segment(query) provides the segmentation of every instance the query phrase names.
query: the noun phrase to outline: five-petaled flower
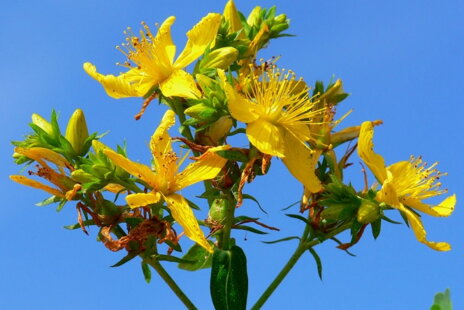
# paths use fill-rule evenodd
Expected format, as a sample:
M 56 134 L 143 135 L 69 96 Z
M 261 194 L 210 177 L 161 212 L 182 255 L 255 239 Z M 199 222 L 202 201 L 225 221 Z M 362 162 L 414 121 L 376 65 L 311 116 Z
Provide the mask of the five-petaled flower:
M 97 72 L 95 66 L 90 63 L 84 63 L 84 68 L 87 73 L 102 84 L 108 95 L 114 98 L 135 97 L 144 97 L 152 88 L 159 88 L 164 96 L 169 97 L 197 98 L 201 96 L 192 76 L 183 69 L 203 54 L 206 49 L 214 40 L 221 21 L 221 14 L 211 13 L 205 17 L 187 33 L 188 40 L 184 49 L 174 62 L 176 48 L 171 37 L 171 26 L 175 20 L 174 16 L 169 17 L 163 22 L 155 37 L 147 25 L 143 23 L 144 30 L 140 32 L 140 38 L 133 34 L 130 28 L 125 32 L 127 42 L 122 46 L 127 49 L 117 48 L 127 56 L 128 61 L 121 65 L 127 67 L 128 71 L 117 76 L 111 75 L 103 75 Z
M 221 171 L 227 160 L 221 157 L 215 153 L 216 151 L 228 149 L 228 146 L 223 146 L 211 148 L 199 157 L 196 162 L 189 164 L 182 172 L 178 172 L 181 162 L 173 150 L 171 143 L 171 138 L 168 133 L 168 129 L 175 124 L 175 114 L 172 110 L 168 110 L 165 114 L 159 126 L 153 135 L 150 142 L 150 148 L 153 156 L 154 166 L 154 171 L 149 167 L 139 163 L 134 162 L 126 158 L 110 149 L 106 149 L 103 151 L 115 164 L 146 183 L 153 191 L 146 193 L 137 193 L 126 196 L 126 201 L 131 208 L 135 208 L 157 203 L 162 199 L 166 200 L 167 205 L 174 219 L 182 226 L 187 237 L 188 237 L 212 253 L 212 247 L 207 241 L 188 203 L 182 195 L 175 193 L 186 187 L 198 182 L 214 178 Z
M 373 152 L 373 126 L 372 122 L 364 122 L 362 125 L 358 145 L 358 153 L 361 158 L 373 173 L 382 186 L 376 195 L 376 200 L 384 203 L 399 210 L 405 215 L 413 230 L 418 241 L 427 245 L 433 249 L 441 251 L 447 251 L 451 249 L 450 245 L 445 242 L 431 242 L 426 239 L 426 232 L 423 226 L 420 218 L 415 211 L 419 211 L 426 214 L 439 217 L 449 216 L 453 212 L 456 201 L 456 195 L 449 196 L 436 206 L 426 204 L 422 200 L 440 195 L 446 193 L 446 190 L 439 189 L 441 183 L 437 182 L 438 178 L 443 175 L 435 169 L 436 163 L 427 168 L 420 158 L 411 157 L 410 161 L 401 161 L 386 167 L 382 156 Z
M 309 149 L 306 142 L 311 139 L 311 135 L 309 126 L 314 118 L 319 115 L 323 110 L 313 110 L 315 104 L 308 95 L 308 88 L 304 82 L 295 80 L 295 75 L 290 71 L 284 73 L 275 68 L 264 71 L 260 77 L 256 77 L 252 73 L 249 77 L 249 90 L 244 94 L 239 93 L 235 88 L 226 81 L 225 73 L 219 69 L 218 72 L 227 95 L 229 112 L 237 120 L 247 124 L 246 134 L 250 142 L 262 153 L 281 158 L 293 176 L 303 184 L 306 189 L 314 193 L 322 190 L 322 185 L 315 173 L 315 167 L 322 151 Z

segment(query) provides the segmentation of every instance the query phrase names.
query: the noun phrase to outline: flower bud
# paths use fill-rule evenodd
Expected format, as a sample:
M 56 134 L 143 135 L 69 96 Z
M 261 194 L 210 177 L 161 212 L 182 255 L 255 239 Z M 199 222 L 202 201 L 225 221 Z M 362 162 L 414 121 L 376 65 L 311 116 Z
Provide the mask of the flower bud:
M 230 202 L 226 199 L 216 198 L 211 205 L 208 215 L 208 220 L 212 222 L 221 223 L 226 219 L 227 215 L 227 211 L 230 206 Z
M 281 14 L 277 16 L 274 19 L 275 22 L 280 23 L 284 23 L 288 24 L 287 18 L 286 14 Z
M 81 169 L 78 169 L 71 172 L 71 179 L 82 184 L 92 182 L 98 181 L 99 180 L 92 175 L 93 174 L 88 173 Z
M 357 215 L 357 221 L 362 224 L 368 224 L 372 222 L 373 222 L 379 218 L 381 214 L 380 212 L 380 208 L 378 204 L 372 201 L 364 199 L 362 199 L 361 205 L 358 210 Z
M 197 119 L 206 121 L 214 119 L 215 115 L 217 111 L 213 108 L 206 105 L 202 103 L 194 105 L 188 108 L 184 111 L 185 114 Z
M 33 115 L 32 113 L 32 123 L 39 127 L 43 130 L 48 134 L 51 135 L 53 134 L 53 129 L 51 124 L 41 116 L 38 114 L 34 113 Z
M 237 9 L 233 1 L 229 0 L 225 6 L 224 9 L 223 16 L 224 18 L 227 22 L 229 26 L 229 33 L 233 33 L 239 31 L 243 28 Z M 240 36 L 244 36 L 243 32 Z
M 212 69 L 217 68 L 226 70 L 237 58 L 239 54 L 238 50 L 232 47 L 224 47 L 215 50 L 205 56 L 205 57 L 200 63 L 200 72 L 206 69 Z
M 250 27 L 254 26 L 258 26 L 262 21 L 262 9 L 260 6 L 256 6 L 250 13 L 247 19 L 247 22 Z
M 82 155 L 83 148 L 85 140 L 89 137 L 87 126 L 84 114 L 81 109 L 76 109 L 71 117 L 68 122 L 67 128 L 66 129 L 65 138 L 69 141 L 72 146 L 77 155 Z
M 204 135 L 207 141 L 205 141 L 207 145 L 218 145 L 221 141 L 229 132 L 233 125 L 233 122 L 230 116 L 223 116 L 213 123 L 210 127 L 206 129 Z

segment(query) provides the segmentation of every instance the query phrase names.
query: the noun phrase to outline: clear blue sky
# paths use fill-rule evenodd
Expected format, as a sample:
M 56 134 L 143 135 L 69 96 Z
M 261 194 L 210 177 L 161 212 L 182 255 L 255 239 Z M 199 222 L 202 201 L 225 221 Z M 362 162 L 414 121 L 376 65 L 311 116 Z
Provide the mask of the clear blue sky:
M 352 258 L 328 243 L 316 247 L 324 263 L 324 280 L 318 280 L 315 264 L 309 256 L 304 256 L 263 309 L 344 309 L 353 310 L 428 309 L 435 293 L 450 287 L 455 309 L 464 309 L 464 221 L 462 180 L 464 143 L 461 136 L 464 131 L 462 88 L 464 61 L 464 3 L 456 0 L 440 1 L 422 0 L 360 1 L 252 1 L 236 0 L 237 7 L 247 14 L 254 5 L 270 6 L 274 4 L 292 20 L 289 32 L 297 36 L 277 40 L 261 55 L 265 58 L 281 55 L 280 65 L 294 70 L 312 84 L 316 79 L 327 81 L 334 75 L 343 79 L 346 91 L 352 94 L 344 103 L 339 112 L 355 109 L 340 127 L 358 124 L 365 120 L 382 119 L 385 124 L 376 130 L 376 150 L 391 163 L 421 154 L 427 162 L 440 161 L 439 169 L 450 173 L 442 181 L 450 192 L 458 194 L 458 206 L 450 219 L 423 218 L 431 240 L 451 242 L 453 251 L 445 253 L 435 252 L 415 240 L 412 232 L 404 225 L 384 225 L 381 236 L 375 242 L 368 231 L 353 251 L 357 256 Z M 52 207 L 36 208 L 35 203 L 46 197 L 44 193 L 11 183 L 6 176 L 20 171 L 12 162 L 10 140 L 20 139 L 27 131 L 32 112 L 49 116 L 52 107 L 61 112 L 63 123 L 78 106 L 85 111 L 91 132 L 111 130 L 104 141 L 111 146 L 126 140 L 131 158 L 148 162 L 147 142 L 165 108 L 152 104 L 140 122 L 132 120 L 141 105 L 138 99 L 115 100 L 107 97 L 102 88 L 82 70 L 82 62 L 94 62 L 103 73 L 116 73 L 120 70 L 113 63 L 125 60 L 114 47 L 124 40 L 122 32 L 128 25 L 136 29 L 142 20 L 152 25 L 171 15 L 178 16 L 173 28 L 174 41 L 182 47 L 185 40 L 185 32 L 209 11 L 221 12 L 226 1 L 88 1 L 43 1 L 9 1 L 0 12 L 1 61 L 0 81 L 1 159 L 4 165 L 0 227 L 0 309 L 7 309 L 134 309 L 183 309 L 181 305 L 156 275 L 149 286 L 144 282 L 137 259 L 119 268 L 109 268 L 124 255 L 110 252 L 95 240 L 97 231 L 91 228 L 89 237 L 78 231 L 67 231 L 61 227 L 76 222 L 76 212 L 71 203 L 59 214 Z M 236 233 L 235 237 L 248 254 L 250 283 L 249 304 L 254 302 L 289 256 L 295 244 L 266 245 L 260 242 L 290 235 L 301 229 L 298 222 L 284 217 L 280 209 L 294 201 L 300 194 L 300 187 L 275 160 L 269 177 L 259 179 L 246 189 L 260 200 L 269 215 L 264 215 L 251 203 L 247 203 L 237 212 L 260 216 L 264 223 L 282 228 L 279 234 L 264 236 Z M 209 297 L 209 271 L 193 273 L 175 270 L 174 266 L 168 266 L 187 293 L 201 309 L 213 309 Z M 348 176 L 357 187 L 362 186 L 362 175 L 356 158 Z M 202 188 L 194 188 L 189 194 L 199 194 Z

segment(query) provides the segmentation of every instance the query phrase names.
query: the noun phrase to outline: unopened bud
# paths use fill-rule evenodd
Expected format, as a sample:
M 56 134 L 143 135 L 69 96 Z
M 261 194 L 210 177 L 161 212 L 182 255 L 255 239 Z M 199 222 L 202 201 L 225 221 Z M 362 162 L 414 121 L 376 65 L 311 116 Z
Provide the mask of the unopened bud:
M 230 202 L 226 199 L 216 198 L 211 205 L 208 215 L 208 220 L 212 222 L 221 223 L 223 223 L 226 219 L 228 212 L 227 212 L 229 207 L 231 207 Z
M 367 224 L 373 222 L 379 218 L 381 214 L 380 212 L 380 208 L 378 204 L 374 202 L 369 200 L 363 199 L 361 205 L 358 210 L 357 215 L 357 221 L 362 224 Z
M 78 169 L 71 172 L 71 179 L 82 184 L 92 182 L 98 181 L 97 177 L 96 179 L 92 174 L 86 172 L 81 169 Z
M 47 134 L 52 135 L 53 133 L 52 125 L 46 120 L 43 117 L 38 114 L 34 113 L 33 115 L 32 113 L 32 123 L 39 127 L 47 133 Z
M 207 69 L 212 69 L 217 68 L 226 70 L 237 58 L 239 54 L 238 50 L 232 47 L 224 47 L 215 50 L 210 53 L 201 61 L 200 66 L 200 71 Z
M 214 119 L 215 115 L 217 111 L 213 108 L 205 105 L 205 104 L 200 103 L 195 105 L 188 108 L 184 111 L 185 114 L 197 119 L 206 121 Z
M 247 19 L 247 22 L 250 27 L 254 26 L 258 26 L 262 21 L 262 16 L 261 18 L 262 13 L 262 9 L 260 6 L 256 6 L 250 13 Z
M 213 123 L 210 127 L 205 130 L 205 135 L 209 142 L 208 144 L 217 145 L 218 145 L 223 138 L 228 134 L 233 125 L 233 122 L 230 116 L 223 116 Z
M 89 135 L 85 118 L 83 111 L 80 109 L 76 109 L 71 117 L 68 122 L 67 128 L 66 129 L 65 138 L 69 141 L 72 146 L 77 155 L 82 155 L 83 148 L 85 140 L 89 137 Z
M 280 23 L 284 23 L 288 24 L 287 18 L 286 14 L 281 14 L 277 16 L 274 19 L 275 22 Z
M 226 20 L 229 26 L 229 33 L 233 33 L 238 31 L 242 29 L 243 27 L 236 7 L 233 1 L 229 0 L 225 6 L 224 9 L 223 16 L 225 20 Z M 244 36 L 243 32 L 240 36 Z

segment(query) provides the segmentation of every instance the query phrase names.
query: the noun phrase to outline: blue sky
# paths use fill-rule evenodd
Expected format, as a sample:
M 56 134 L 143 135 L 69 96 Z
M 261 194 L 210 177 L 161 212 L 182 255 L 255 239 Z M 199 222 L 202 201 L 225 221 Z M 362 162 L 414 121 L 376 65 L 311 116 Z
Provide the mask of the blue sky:
M 286 13 L 291 20 L 290 32 L 297 36 L 273 41 L 261 57 L 282 56 L 279 65 L 291 69 L 311 84 L 316 80 L 328 81 L 332 76 L 341 78 L 350 96 L 340 108 L 340 115 L 350 109 L 355 110 L 340 126 L 356 125 L 365 120 L 383 119 L 384 125 L 376 129 L 376 150 L 385 157 L 387 164 L 408 159 L 410 155 L 422 155 L 427 162 L 440 161 L 439 169 L 450 173 L 442 181 L 449 191 L 458 195 L 457 209 L 451 217 L 444 219 L 423 217 L 431 240 L 451 242 L 453 251 L 445 253 L 435 252 L 416 241 L 412 232 L 404 225 L 384 224 L 381 236 L 375 242 L 368 231 L 352 251 L 358 256 L 350 257 L 328 242 L 316 248 L 324 263 L 324 281 L 318 279 L 315 264 L 309 255 L 303 257 L 263 309 L 404 309 L 428 309 L 435 293 L 450 288 L 455 309 L 464 309 L 464 239 L 462 199 L 462 155 L 464 147 L 460 134 L 464 131 L 461 88 L 464 56 L 463 28 L 464 4 L 460 1 L 339 1 L 237 1 L 238 8 L 246 14 L 256 5 L 266 6 L 277 5 L 278 12 Z M 153 25 L 171 15 L 178 16 L 173 28 L 173 37 L 180 50 L 185 41 L 185 32 L 209 11 L 221 12 L 225 1 L 98 1 L 59 1 L 45 0 L 38 2 L 12 1 L 0 11 L 0 27 L 2 66 L 0 81 L 1 158 L 5 165 L 3 179 L 0 234 L 3 240 L 0 252 L 0 309 L 98 309 L 102 307 L 120 309 L 131 307 L 135 309 L 183 308 L 161 280 L 154 276 L 151 284 L 146 285 L 140 270 L 140 263 L 135 260 L 119 268 L 109 268 L 124 255 L 110 252 L 95 240 L 97 231 L 91 228 L 89 237 L 78 231 L 67 231 L 61 227 L 76 222 L 75 208 L 70 204 L 59 214 L 51 206 L 41 208 L 33 205 L 45 198 L 44 193 L 14 184 L 7 179 L 7 175 L 18 173 L 19 169 L 12 162 L 9 141 L 19 139 L 27 132 L 32 112 L 49 117 L 52 107 L 60 112 L 63 125 L 74 109 L 81 108 L 85 111 L 90 131 L 110 132 L 103 141 L 111 146 L 127 141 L 131 159 L 149 161 L 147 142 L 166 107 L 152 104 L 140 122 L 132 119 L 141 106 L 138 99 L 111 99 L 82 69 L 82 62 L 91 61 L 104 73 L 119 73 L 114 63 L 125 59 L 114 47 L 125 40 L 122 32 L 128 25 L 137 30 L 141 20 Z M 253 203 L 245 203 L 237 213 L 257 215 L 267 224 L 282 229 L 279 233 L 263 237 L 239 232 L 234 236 L 248 254 L 250 283 L 249 304 L 254 302 L 288 258 L 295 244 L 264 245 L 261 241 L 278 239 L 298 232 L 301 228 L 299 223 L 283 216 L 281 209 L 297 199 L 301 189 L 279 162 L 274 160 L 270 174 L 247 187 L 248 192 L 258 198 L 269 214 L 262 214 Z M 166 266 L 200 309 L 213 309 L 209 297 L 209 271 L 190 273 Z M 360 189 L 363 180 L 358 160 L 355 156 L 347 177 Z M 201 194 L 199 186 L 185 193 L 192 195 Z

